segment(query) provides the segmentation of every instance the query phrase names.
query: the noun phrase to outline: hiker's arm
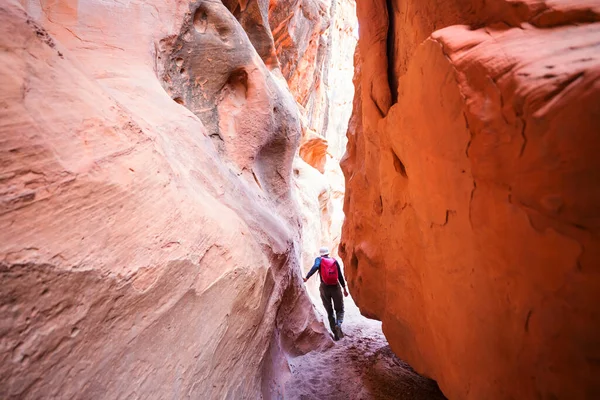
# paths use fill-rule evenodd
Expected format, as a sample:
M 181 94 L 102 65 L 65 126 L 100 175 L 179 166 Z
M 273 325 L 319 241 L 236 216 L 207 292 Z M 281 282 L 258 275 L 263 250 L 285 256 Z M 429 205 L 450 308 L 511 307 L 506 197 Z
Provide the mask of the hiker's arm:
M 340 265 L 336 260 L 335 262 L 337 267 L 338 273 L 338 278 L 339 282 L 344 289 L 346 288 L 346 285 L 345 280 L 342 273 Z
M 335 262 L 337 266 L 338 272 L 338 280 L 344 291 L 344 295 L 348 297 L 348 293 L 346 289 L 346 285 L 345 280 L 342 273 L 340 265 L 336 260 Z
M 320 266 L 320 258 L 316 258 L 318 259 L 315 259 L 315 262 L 313 266 L 309 272 L 304 280 L 306 282 L 311 276 L 317 272 Z

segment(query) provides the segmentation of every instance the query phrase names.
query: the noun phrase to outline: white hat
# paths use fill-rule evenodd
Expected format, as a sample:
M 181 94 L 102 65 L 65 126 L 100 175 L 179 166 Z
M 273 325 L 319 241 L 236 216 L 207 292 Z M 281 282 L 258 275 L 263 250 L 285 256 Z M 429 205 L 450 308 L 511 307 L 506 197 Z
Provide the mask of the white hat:
M 319 251 L 321 256 L 324 256 L 329 255 L 329 249 L 326 247 L 321 247 Z

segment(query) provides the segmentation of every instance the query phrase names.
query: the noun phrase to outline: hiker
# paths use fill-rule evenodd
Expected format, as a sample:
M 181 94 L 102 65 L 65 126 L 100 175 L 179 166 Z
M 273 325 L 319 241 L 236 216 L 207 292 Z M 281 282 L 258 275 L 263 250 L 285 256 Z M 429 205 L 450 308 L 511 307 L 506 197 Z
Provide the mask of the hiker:
M 321 280 L 320 291 L 320 295 L 324 306 L 327 312 L 329 322 L 336 341 L 344 337 L 341 327 L 344 315 L 344 306 L 341 288 L 343 288 L 344 296 L 348 296 L 345 283 L 339 263 L 333 258 L 329 256 L 329 251 L 325 246 L 320 249 L 320 257 L 316 258 L 315 263 L 304 280 L 305 283 L 312 275 L 318 271 Z M 335 308 L 336 318 L 334 318 L 332 305 L 332 299 Z

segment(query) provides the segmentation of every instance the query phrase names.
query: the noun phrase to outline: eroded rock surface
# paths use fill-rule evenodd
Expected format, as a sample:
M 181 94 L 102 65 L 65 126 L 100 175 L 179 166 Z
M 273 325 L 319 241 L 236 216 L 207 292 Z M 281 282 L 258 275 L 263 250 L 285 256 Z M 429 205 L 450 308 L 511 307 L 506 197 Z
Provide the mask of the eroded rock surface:
M 294 99 L 279 71 L 270 29 L 256 29 L 255 21 L 266 21 L 267 3 L 234 5 L 211 1 L 69 1 L 47 2 L 6 0 L 0 7 L 0 78 L 3 88 L 0 98 L 0 322 L 0 398 L 251 398 L 277 396 L 287 369 L 285 354 L 300 354 L 329 344 L 300 279 L 300 215 L 292 191 L 292 166 L 302 129 Z
M 444 393 L 451 399 L 560 398 L 595 398 L 599 396 L 600 318 L 599 235 L 600 205 L 600 141 L 598 135 L 600 100 L 600 6 L 597 1 L 499 1 L 487 1 L 371 1 L 358 3 L 360 34 L 356 79 L 357 96 L 348 134 L 348 152 L 343 164 L 346 180 L 345 221 L 341 249 L 351 290 L 363 314 L 381 319 L 392 349 L 420 372 L 436 379 Z
M 302 130 L 298 159 L 294 163 L 294 185 L 302 211 L 302 266 L 305 274 L 312 267 L 319 248 L 323 245 L 329 246 L 336 257 L 340 238 L 341 226 L 344 217 L 343 212 L 344 181 L 339 162 L 346 142 L 345 135 L 352 108 L 353 89 L 352 82 L 352 59 L 357 39 L 355 4 L 354 0 L 303 0 L 299 1 L 272 1 L 269 10 L 269 18 L 275 43 L 275 48 L 282 74 L 288 83 L 300 110 L 300 123 Z M 320 303 L 318 291 L 318 279 L 308 285 L 316 303 Z

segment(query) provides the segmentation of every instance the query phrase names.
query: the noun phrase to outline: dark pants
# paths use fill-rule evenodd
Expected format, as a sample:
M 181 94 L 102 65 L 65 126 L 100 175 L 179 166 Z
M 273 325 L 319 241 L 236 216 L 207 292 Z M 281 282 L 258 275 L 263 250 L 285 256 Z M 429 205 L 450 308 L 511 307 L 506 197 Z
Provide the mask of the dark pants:
M 326 285 L 321 282 L 320 289 L 320 294 L 322 301 L 327 313 L 331 329 L 333 332 L 335 325 L 342 325 L 344 314 L 344 308 L 342 291 L 340 285 Z M 336 318 L 334 318 L 333 310 L 335 307 Z M 332 300 L 333 302 L 333 308 L 332 305 Z

